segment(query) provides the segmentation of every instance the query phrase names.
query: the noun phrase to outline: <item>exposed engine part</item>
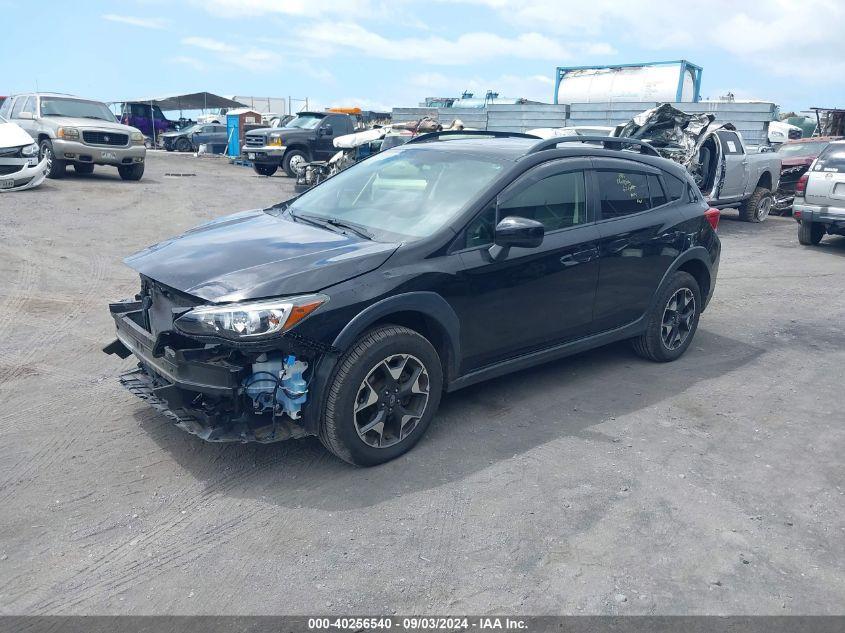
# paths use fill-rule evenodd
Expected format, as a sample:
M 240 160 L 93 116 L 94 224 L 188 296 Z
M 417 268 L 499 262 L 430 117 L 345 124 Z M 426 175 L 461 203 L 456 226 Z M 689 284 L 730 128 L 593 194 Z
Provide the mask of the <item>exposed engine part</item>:
M 301 409 L 307 398 L 308 388 L 303 375 L 309 365 L 292 355 L 285 356 L 280 352 L 269 352 L 260 355 L 251 366 L 252 373 L 243 381 L 244 392 L 252 400 L 255 413 L 264 413 L 272 411 L 274 415 L 285 415 L 294 420 L 301 418 Z

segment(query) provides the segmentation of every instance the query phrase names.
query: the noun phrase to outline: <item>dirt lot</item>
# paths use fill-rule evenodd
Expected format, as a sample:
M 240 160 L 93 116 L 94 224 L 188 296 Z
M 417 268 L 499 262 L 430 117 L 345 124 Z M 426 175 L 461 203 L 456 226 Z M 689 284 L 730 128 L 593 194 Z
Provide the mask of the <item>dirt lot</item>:
M 0 613 L 200 614 L 389 613 L 843 613 L 845 602 L 845 437 L 842 382 L 845 352 L 845 238 L 829 238 L 818 248 L 800 247 L 794 221 L 776 217 L 756 227 L 725 218 L 720 227 L 724 248 L 715 297 L 686 356 L 670 366 L 647 363 L 619 344 L 449 395 L 427 436 L 413 452 L 380 468 L 357 470 L 331 457 L 314 439 L 265 446 L 208 444 L 184 433 L 120 388 L 115 375 L 132 365 L 99 352 L 113 337 L 106 302 L 135 294 L 137 276 L 120 262 L 130 252 L 215 216 L 284 199 L 293 190 L 290 179 L 266 178 L 219 160 L 155 154 L 141 183 L 122 183 L 114 170 L 99 167 L 94 175 L 47 182 L 38 190 L 0 196 Z

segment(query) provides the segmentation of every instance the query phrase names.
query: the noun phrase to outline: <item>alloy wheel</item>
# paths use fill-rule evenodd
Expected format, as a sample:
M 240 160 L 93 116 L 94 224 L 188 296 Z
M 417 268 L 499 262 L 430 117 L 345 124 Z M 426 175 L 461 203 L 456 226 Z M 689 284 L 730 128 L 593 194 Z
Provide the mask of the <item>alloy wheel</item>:
M 667 303 L 663 315 L 661 329 L 661 338 L 664 346 L 669 350 L 675 350 L 686 341 L 690 334 L 696 313 L 695 296 L 689 288 L 681 288 L 673 294 Z
M 383 359 L 371 369 L 359 387 L 355 400 L 353 414 L 356 431 L 363 442 L 375 448 L 385 448 L 395 445 L 408 437 L 417 426 L 425 413 L 429 398 L 429 375 L 424 365 L 417 357 L 407 354 L 396 354 Z
M 47 158 L 47 168 L 49 171 L 52 167 L 53 157 L 52 152 L 48 144 L 46 142 L 41 145 L 41 160 Z
M 769 215 L 771 211 L 772 207 L 772 200 L 771 196 L 765 196 L 759 203 L 757 209 L 757 217 L 758 221 L 762 221 L 766 219 Z

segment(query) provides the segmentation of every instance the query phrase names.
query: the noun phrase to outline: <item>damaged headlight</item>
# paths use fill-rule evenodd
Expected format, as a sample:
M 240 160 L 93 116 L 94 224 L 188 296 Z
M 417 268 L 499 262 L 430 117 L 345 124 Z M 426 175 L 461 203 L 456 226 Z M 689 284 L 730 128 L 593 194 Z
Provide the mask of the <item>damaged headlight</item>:
M 39 146 L 33 142 L 32 144 L 22 147 L 21 152 L 22 156 L 26 156 L 27 157 L 37 155 L 39 152 Z
M 260 338 L 284 332 L 296 325 L 328 301 L 328 297 L 320 294 L 315 294 L 285 299 L 239 303 L 217 306 L 201 306 L 193 309 L 177 319 L 174 324 L 178 330 L 188 335 L 207 336 L 217 336 L 235 340 Z
M 271 134 L 268 145 L 271 146 L 279 146 L 279 147 L 283 146 L 283 140 L 281 135 L 275 134 Z

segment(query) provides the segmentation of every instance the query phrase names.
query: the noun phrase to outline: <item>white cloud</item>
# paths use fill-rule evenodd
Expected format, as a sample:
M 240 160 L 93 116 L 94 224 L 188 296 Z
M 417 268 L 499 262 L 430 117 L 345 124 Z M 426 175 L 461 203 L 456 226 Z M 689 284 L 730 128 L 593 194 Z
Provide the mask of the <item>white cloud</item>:
M 454 39 L 434 36 L 391 39 L 353 22 L 317 22 L 302 31 L 299 36 L 279 43 L 315 56 L 325 56 L 346 52 L 382 59 L 401 61 L 417 61 L 429 64 L 444 65 L 465 65 L 505 57 L 511 58 L 556 61 L 571 59 L 581 48 L 580 44 L 570 42 L 568 47 L 558 40 L 533 32 L 522 33 L 514 37 L 505 37 L 494 33 L 478 32 L 465 33 Z M 603 50 L 608 51 L 613 50 L 608 44 L 602 44 Z
M 208 66 L 200 60 L 193 57 L 185 56 L 178 56 L 171 59 L 171 62 L 187 66 L 198 72 L 203 72 L 207 70 Z
M 105 14 L 100 17 L 108 21 L 116 22 L 149 29 L 164 29 L 168 27 L 169 22 L 165 20 L 157 18 L 144 18 L 140 17 L 114 14 Z
M 232 54 L 238 52 L 238 48 L 234 46 L 221 41 L 206 37 L 190 36 L 192 37 L 187 37 L 182 40 L 183 44 L 219 53 Z
M 373 6 L 369 0 L 321 0 L 318 4 L 311 0 L 194 0 L 195 6 L 215 14 L 230 17 L 251 17 L 276 14 L 308 17 L 316 15 L 352 15 L 371 10 Z

